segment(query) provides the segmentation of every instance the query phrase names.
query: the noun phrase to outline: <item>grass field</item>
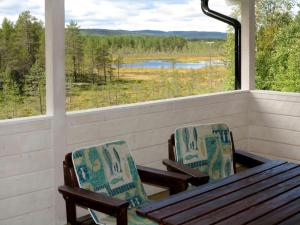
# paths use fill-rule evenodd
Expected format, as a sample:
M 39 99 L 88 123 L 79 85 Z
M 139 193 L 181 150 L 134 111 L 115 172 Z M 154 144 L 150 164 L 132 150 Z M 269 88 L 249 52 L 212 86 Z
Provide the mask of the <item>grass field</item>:
M 185 96 L 216 92 L 224 90 L 224 80 L 228 72 L 226 71 L 225 67 L 206 67 L 208 68 L 196 69 L 144 69 L 140 68 L 136 69 L 124 68 L 120 69 L 120 79 L 114 78 L 113 81 L 109 81 L 106 85 L 91 85 L 79 84 L 73 85 L 72 89 L 69 93 L 67 99 L 67 107 L 69 111 L 92 108 L 132 103 Z

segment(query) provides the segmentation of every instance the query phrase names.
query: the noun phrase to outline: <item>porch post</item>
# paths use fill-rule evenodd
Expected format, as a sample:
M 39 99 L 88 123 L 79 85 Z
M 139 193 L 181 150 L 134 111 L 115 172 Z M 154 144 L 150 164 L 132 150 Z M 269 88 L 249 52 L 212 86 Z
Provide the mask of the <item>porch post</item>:
M 255 89 L 255 35 L 256 31 L 255 0 L 241 0 L 241 13 L 242 35 L 242 90 L 251 90 Z
M 64 50 L 64 29 L 65 25 L 64 10 L 64 0 L 45 0 L 45 22 L 46 44 L 46 92 L 47 114 L 52 116 L 52 143 L 54 163 L 53 167 L 54 169 L 54 178 L 48 178 L 50 179 L 54 179 L 54 192 L 53 194 L 54 198 L 53 202 L 55 222 L 57 224 L 63 224 L 66 220 L 64 219 L 65 215 L 65 210 L 62 198 L 58 195 L 57 186 L 63 184 L 62 173 L 62 162 L 67 144 L 66 143 L 66 117 L 65 94 L 65 73 Z M 48 161 L 52 159 L 44 159 Z

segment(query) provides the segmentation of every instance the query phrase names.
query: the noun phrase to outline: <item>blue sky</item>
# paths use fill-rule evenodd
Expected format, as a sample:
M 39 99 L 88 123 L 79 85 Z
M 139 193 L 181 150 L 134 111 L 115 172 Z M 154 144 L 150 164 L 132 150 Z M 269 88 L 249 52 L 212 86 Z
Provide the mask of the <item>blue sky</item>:
M 207 17 L 201 11 L 200 4 L 200 0 L 65 0 L 66 8 L 66 23 L 73 19 L 83 28 L 98 28 L 135 30 L 148 29 L 169 31 L 174 30 L 218 31 L 226 32 L 227 26 L 222 23 Z M 0 20 L 6 17 L 15 22 L 19 13 L 25 10 L 30 10 L 34 16 L 44 21 L 44 0 L 0 0 Z M 231 13 L 231 7 L 227 6 L 224 0 L 211 0 L 211 8 L 226 14 Z

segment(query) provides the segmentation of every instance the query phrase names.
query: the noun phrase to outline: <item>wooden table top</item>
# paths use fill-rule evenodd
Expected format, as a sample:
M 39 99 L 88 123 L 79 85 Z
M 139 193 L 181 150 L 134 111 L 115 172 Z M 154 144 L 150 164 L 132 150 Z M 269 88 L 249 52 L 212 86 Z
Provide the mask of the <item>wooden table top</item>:
M 156 202 L 146 204 L 141 208 L 137 210 L 138 214 L 152 219 L 162 224 L 169 225 L 208 225 L 212 224 L 223 225 L 240 225 L 244 224 L 251 225 L 271 225 L 275 224 L 286 225 L 295 225 L 300 224 L 300 166 L 295 164 L 278 161 L 270 161 L 270 162 L 254 168 L 249 169 L 214 183 L 210 183 L 193 189 L 193 190 L 180 193 Z

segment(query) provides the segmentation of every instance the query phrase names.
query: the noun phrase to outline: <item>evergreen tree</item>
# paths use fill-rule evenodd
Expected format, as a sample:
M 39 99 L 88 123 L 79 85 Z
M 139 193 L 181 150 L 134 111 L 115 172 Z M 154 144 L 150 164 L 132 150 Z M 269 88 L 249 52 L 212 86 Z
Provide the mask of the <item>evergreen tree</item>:
M 78 79 L 78 75 L 80 74 L 80 69 L 82 65 L 83 59 L 83 41 L 79 28 L 80 28 L 76 22 L 72 21 L 71 20 L 68 26 L 67 24 L 66 35 L 66 40 L 65 44 L 66 48 L 66 65 L 67 71 L 68 73 L 73 75 L 74 76 L 74 80 L 76 83 Z
M 23 98 L 20 94 L 19 91 L 19 87 L 15 80 L 11 79 L 11 75 L 10 77 L 11 72 L 8 68 L 2 75 L 3 80 L 2 85 L 2 99 L 4 104 L 6 116 L 6 118 L 15 118 L 17 115 L 18 111 L 18 107 L 22 102 Z
M 13 67 L 14 67 L 13 72 L 13 77 L 18 84 L 21 93 L 23 92 L 23 88 L 25 83 L 26 75 L 29 71 L 32 65 L 35 63 L 37 54 L 40 46 L 40 39 L 43 29 L 42 23 L 38 21 L 35 17 L 31 16 L 29 11 L 25 11 L 19 15 L 19 17 L 16 23 L 15 30 L 15 42 L 12 50 L 9 50 L 14 53 L 14 57 L 15 61 Z
M 91 37 L 86 37 L 85 42 L 84 54 L 84 58 L 87 74 L 88 72 L 88 75 L 92 76 L 92 83 L 95 84 L 95 71 L 97 70 L 96 59 L 96 51 L 98 43 L 98 38 L 94 36 L 89 36 Z
M 45 81 L 46 79 L 44 70 L 42 66 L 37 62 L 31 67 L 31 68 L 28 75 L 27 74 L 26 84 L 27 94 L 32 97 L 38 97 L 39 107 L 41 115 L 42 114 L 44 113 L 44 109 L 45 105 L 44 103 L 45 95 Z
M 96 63 L 98 71 L 98 73 L 99 75 L 101 70 L 104 78 L 104 81 L 106 84 L 107 80 L 107 76 L 109 75 L 111 79 L 112 72 L 113 74 L 112 63 L 112 58 L 111 53 L 109 50 L 108 46 L 104 45 L 102 45 L 98 47 L 96 51 Z
M 124 59 L 119 53 L 114 61 L 115 66 L 116 64 L 117 70 L 117 77 L 119 81 L 120 75 L 120 69 L 124 63 Z
M 0 34 L 0 71 L 4 71 L 7 69 L 12 69 L 13 65 L 12 64 L 13 59 L 14 61 L 14 57 L 13 46 L 15 41 L 14 36 L 14 27 L 13 23 L 6 18 L 5 17 L 2 23 L 2 28 Z

